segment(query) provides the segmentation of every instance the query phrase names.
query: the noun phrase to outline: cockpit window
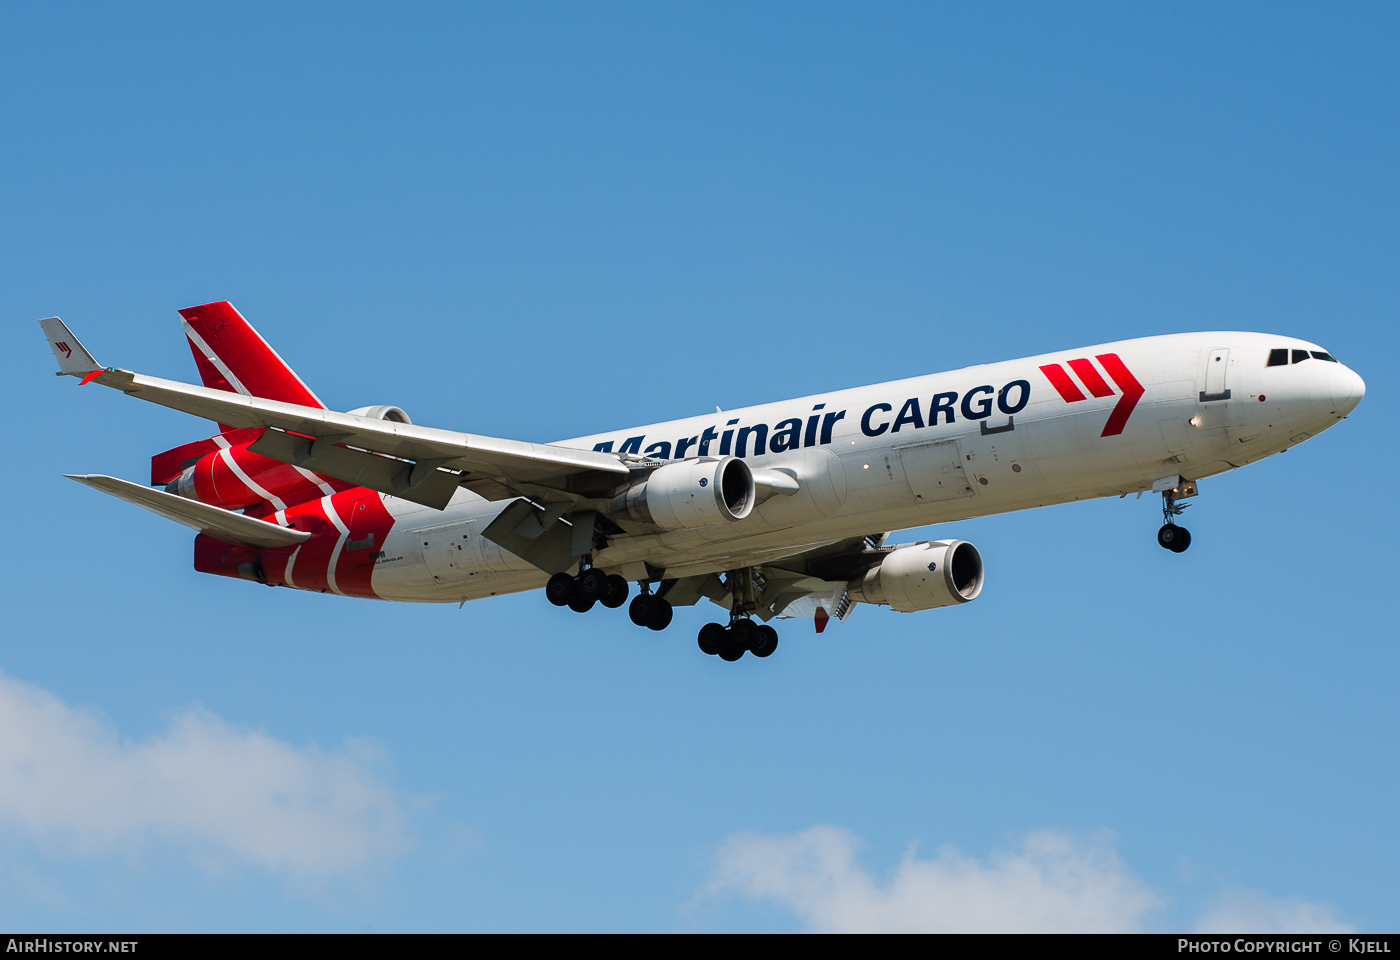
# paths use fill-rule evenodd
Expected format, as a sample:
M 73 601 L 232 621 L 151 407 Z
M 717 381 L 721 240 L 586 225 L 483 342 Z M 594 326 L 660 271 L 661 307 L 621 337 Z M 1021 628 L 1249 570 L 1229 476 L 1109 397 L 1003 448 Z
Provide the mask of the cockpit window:
M 1333 357 L 1326 352 L 1316 351 L 1311 351 L 1311 356 L 1316 359 L 1331 362 L 1339 362 Z
M 1296 349 L 1292 351 L 1292 362 L 1295 364 L 1302 362 L 1309 359 L 1309 352 L 1305 350 L 1300 350 Z
M 1271 350 L 1268 357 L 1267 366 L 1272 367 L 1272 366 L 1287 365 L 1289 361 L 1289 350 L 1280 348 Z

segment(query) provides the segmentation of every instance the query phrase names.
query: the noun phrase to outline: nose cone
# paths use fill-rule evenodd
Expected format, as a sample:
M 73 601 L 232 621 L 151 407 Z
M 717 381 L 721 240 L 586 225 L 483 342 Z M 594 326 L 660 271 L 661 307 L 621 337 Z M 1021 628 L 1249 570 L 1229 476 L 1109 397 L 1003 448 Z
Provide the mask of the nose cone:
M 1330 390 L 1336 412 L 1345 417 L 1358 406 L 1365 394 L 1365 384 L 1361 377 L 1349 368 L 1337 364 L 1338 369 L 1331 371 L 1329 380 Z

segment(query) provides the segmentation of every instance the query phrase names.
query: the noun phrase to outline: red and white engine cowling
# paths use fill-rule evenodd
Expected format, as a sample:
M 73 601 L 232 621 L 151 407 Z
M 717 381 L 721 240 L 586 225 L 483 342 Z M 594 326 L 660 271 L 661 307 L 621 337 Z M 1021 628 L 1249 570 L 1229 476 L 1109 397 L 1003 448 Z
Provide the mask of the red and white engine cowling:
M 248 430 L 235 431 L 233 438 L 252 436 L 246 442 L 230 444 L 228 434 L 211 439 L 221 447 L 205 454 L 166 484 L 166 491 L 193 500 L 235 510 L 243 509 L 276 499 L 288 504 L 324 495 L 327 486 L 340 491 L 354 485 L 320 477 L 313 473 L 251 451 L 249 447 L 261 436 L 261 431 Z M 412 423 L 405 411 L 394 405 L 377 405 L 348 411 L 353 414 L 369 418 L 407 424 Z
M 851 598 L 865 603 L 884 604 L 899 612 L 914 612 L 963 603 L 976 599 L 984 585 L 984 566 L 979 553 L 973 545 L 964 540 L 919 543 L 901 546 L 885 556 L 882 562 L 848 585 Z
M 744 460 L 731 456 L 719 458 L 698 458 L 660 466 L 613 498 L 611 508 L 614 514 L 640 522 L 651 523 L 665 530 L 679 530 L 744 519 L 752 512 L 756 499 L 756 488 L 753 475 Z
M 190 499 L 233 510 L 242 509 L 277 498 L 285 501 L 305 499 L 300 494 L 322 495 L 316 477 L 291 465 L 254 453 L 248 449 L 251 441 L 227 447 L 205 454 L 166 485 L 167 492 Z

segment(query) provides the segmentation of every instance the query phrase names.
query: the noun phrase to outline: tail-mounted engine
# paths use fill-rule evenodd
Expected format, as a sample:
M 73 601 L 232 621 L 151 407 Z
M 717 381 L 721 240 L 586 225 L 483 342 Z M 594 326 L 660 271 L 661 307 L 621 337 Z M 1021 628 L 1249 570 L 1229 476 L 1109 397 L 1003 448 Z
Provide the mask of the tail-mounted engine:
M 984 567 L 979 553 L 973 545 L 963 540 L 919 543 L 900 547 L 887 554 L 882 562 L 848 585 L 850 599 L 876 604 L 887 604 L 899 612 L 914 612 L 968 602 L 980 595 L 984 580 Z
M 255 453 L 248 449 L 253 440 L 213 450 L 201 456 L 165 486 L 167 492 L 189 499 L 233 510 L 243 509 L 276 498 L 288 501 L 300 500 L 313 493 L 319 497 L 321 490 L 316 479 L 288 464 Z M 262 431 L 248 431 L 256 437 Z
M 732 456 L 717 459 L 699 458 L 660 466 L 613 498 L 611 508 L 615 515 L 655 525 L 665 530 L 685 529 L 741 520 L 750 514 L 757 500 L 754 476 L 743 460 Z
M 411 425 L 412 421 L 403 409 L 393 405 L 378 405 L 358 408 L 346 412 L 368 418 L 400 423 Z
M 323 488 L 317 477 L 285 462 L 264 456 L 249 449 L 263 434 L 263 430 L 254 428 L 236 431 L 170 451 L 153 458 L 152 484 L 164 483 L 168 492 L 190 499 L 234 510 L 242 509 L 276 498 L 289 503 L 322 494 Z M 368 418 L 407 424 L 412 422 L 404 410 L 391 404 L 358 408 L 350 413 Z M 180 472 L 176 476 L 170 461 L 179 456 Z M 346 484 L 328 481 L 332 486 L 343 488 Z M 185 460 L 185 452 L 196 455 Z

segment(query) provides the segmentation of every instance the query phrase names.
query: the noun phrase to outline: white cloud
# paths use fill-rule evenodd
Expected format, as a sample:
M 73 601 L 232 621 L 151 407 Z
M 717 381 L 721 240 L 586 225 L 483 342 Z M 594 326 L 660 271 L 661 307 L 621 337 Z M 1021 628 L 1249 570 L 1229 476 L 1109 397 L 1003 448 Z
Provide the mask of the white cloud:
M 298 877 L 315 877 L 356 870 L 404 848 L 405 815 L 395 793 L 372 772 L 369 747 L 353 743 L 338 751 L 296 747 L 257 731 L 236 730 L 208 711 L 193 709 L 176 718 L 164 734 L 138 743 L 123 739 L 108 722 L 68 706 L 50 692 L 0 674 L 0 823 L 81 856 L 136 849 L 154 840 L 175 843 L 203 862 L 235 861 Z
M 832 826 L 818 826 L 796 834 L 736 833 L 721 845 L 706 896 L 736 894 L 751 901 L 773 903 L 794 913 L 815 932 L 1133 932 L 1142 930 L 1146 919 L 1164 906 L 1163 898 L 1130 872 L 1116 855 L 1110 832 L 1084 837 L 1044 830 L 1027 835 L 1016 849 L 997 852 L 983 862 L 945 846 L 933 859 L 920 859 L 911 851 L 883 886 L 855 861 L 862 841 L 851 832 Z M 1258 891 L 1234 891 L 1221 893 L 1198 923 L 1200 933 L 1352 933 L 1330 905 L 1269 897 Z
M 1222 894 L 1199 922 L 1198 932 L 1209 934 L 1261 934 L 1352 933 L 1355 929 L 1337 919 L 1335 908 L 1325 904 L 1286 899 L 1272 899 L 1260 891 L 1236 890 Z
M 709 893 L 734 892 L 753 900 L 773 902 L 798 914 L 814 932 L 1131 932 L 1141 930 L 1145 916 L 1163 905 L 1160 897 L 1123 867 L 1107 833 L 1082 839 L 1046 830 L 1030 834 L 1017 850 L 996 853 L 985 862 L 963 856 L 951 848 L 943 848 L 934 859 L 918 859 L 911 850 L 884 887 L 854 862 L 860 841 L 853 833 L 833 826 L 818 826 L 794 835 L 738 834 L 723 842 Z

